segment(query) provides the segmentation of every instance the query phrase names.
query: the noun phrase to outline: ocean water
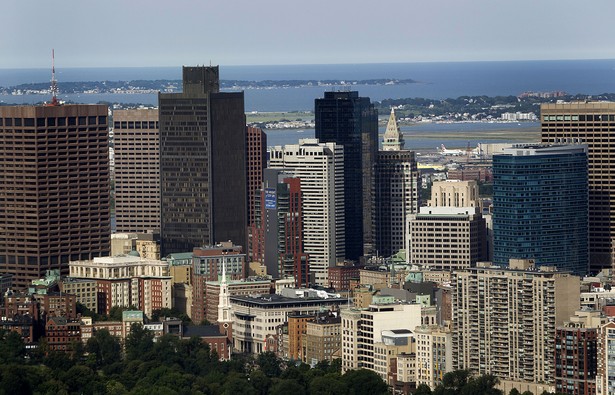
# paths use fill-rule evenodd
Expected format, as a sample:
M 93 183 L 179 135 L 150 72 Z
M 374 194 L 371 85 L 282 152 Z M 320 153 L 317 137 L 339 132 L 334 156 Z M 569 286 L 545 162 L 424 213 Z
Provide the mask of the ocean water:
M 532 143 L 540 141 L 540 124 L 535 122 L 507 123 L 484 123 L 421 123 L 413 125 L 401 125 L 400 128 L 404 135 L 406 149 L 421 151 L 434 151 L 444 143 L 448 149 L 457 149 L 474 148 L 480 143 L 486 144 L 497 143 Z M 312 138 L 316 135 L 314 129 L 272 129 L 266 130 L 268 146 L 283 146 L 289 144 L 297 144 L 299 139 Z M 378 140 L 381 142 L 386 126 L 379 126 L 379 132 L 380 136 Z M 535 133 L 528 133 L 528 130 L 535 130 Z M 523 133 L 519 136 L 515 136 L 516 132 Z
M 244 66 L 220 66 L 221 79 L 261 80 L 312 79 L 346 79 L 353 80 L 387 78 L 412 79 L 419 82 L 405 85 L 353 86 L 353 90 L 358 90 L 361 96 L 368 96 L 374 101 L 392 98 L 421 97 L 435 99 L 454 98 L 465 95 L 478 96 L 517 95 L 525 91 L 565 91 L 572 94 L 580 93 L 593 95 L 615 92 L 615 60 L 563 60 L 557 61 L 456 62 L 324 65 Z M 253 89 L 245 91 L 245 111 L 274 111 L 313 110 L 315 98 L 322 97 L 326 87 L 303 87 L 301 88 Z M 181 79 L 181 67 L 105 68 L 63 68 L 58 66 L 55 71 L 58 81 L 76 81 Z M 63 95 L 59 98 L 80 103 L 96 103 L 100 101 L 153 104 L 157 102 L 157 94 L 115 94 Z M 46 69 L 0 69 L 0 86 L 12 86 L 23 83 L 50 81 L 50 71 Z M 36 95 L 12 96 L 3 95 L 0 100 L 5 103 L 27 104 L 48 100 L 46 96 Z

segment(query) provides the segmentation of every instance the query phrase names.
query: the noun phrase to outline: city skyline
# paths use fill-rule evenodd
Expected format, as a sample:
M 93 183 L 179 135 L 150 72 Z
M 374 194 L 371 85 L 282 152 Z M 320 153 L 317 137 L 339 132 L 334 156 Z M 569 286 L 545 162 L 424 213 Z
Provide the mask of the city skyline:
M 72 1 L 62 2 L 15 2 L 4 5 L 5 22 L 1 28 L 4 36 L 13 38 L 0 42 L 0 68 L 48 67 L 48 50 L 55 48 L 63 67 L 167 66 L 189 64 L 261 65 L 268 64 L 342 64 L 349 63 L 580 59 L 612 59 L 615 53 L 607 39 L 615 32 L 607 16 L 615 9 L 615 4 L 602 0 L 593 5 L 602 11 L 592 14 L 591 23 L 580 23 L 589 12 L 583 3 L 571 2 L 565 6 L 552 0 L 537 3 L 526 0 L 510 3 L 495 3 L 484 0 L 473 1 L 471 6 L 448 0 L 418 4 L 396 0 L 378 10 L 346 0 L 332 3 L 319 0 L 306 5 L 270 0 L 254 3 L 204 4 L 186 2 L 120 2 L 115 0 L 92 4 Z M 59 23 L 61 15 L 71 15 L 70 23 Z M 203 40 L 206 36 L 217 40 Z

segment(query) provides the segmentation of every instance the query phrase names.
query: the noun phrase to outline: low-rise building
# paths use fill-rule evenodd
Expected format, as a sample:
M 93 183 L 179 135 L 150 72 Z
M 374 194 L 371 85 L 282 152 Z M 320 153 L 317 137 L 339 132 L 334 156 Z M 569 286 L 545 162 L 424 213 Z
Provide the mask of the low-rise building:
M 331 313 L 317 314 L 314 318 L 306 323 L 306 330 L 302 342 L 302 361 L 313 366 L 320 361 L 326 360 L 331 361 L 336 358 L 341 358 L 341 317 L 338 312 Z
M 233 328 L 234 348 L 240 352 L 253 353 L 257 354 L 267 350 L 267 338 L 276 335 L 277 327 L 288 321 L 288 316 L 295 313 L 314 314 L 324 309 L 336 309 L 349 302 L 346 298 L 310 296 L 304 297 L 287 297 L 274 294 L 256 297 L 246 296 L 231 296 L 230 299 L 234 315 Z
M 350 308 L 341 309 L 342 329 L 342 373 L 349 370 L 363 368 L 375 371 L 374 364 L 374 344 L 382 342 L 382 332 L 386 330 L 401 329 L 412 330 L 421 324 L 421 305 L 396 303 L 394 297 L 388 296 L 374 296 L 372 303 L 369 307 L 364 309 Z
M 98 294 L 97 296 L 98 286 L 95 279 L 79 279 L 68 277 L 61 279 L 59 286 L 62 293 L 74 295 L 76 296 L 76 301 L 84 306 L 91 311 L 96 312 L 98 311 Z
M 453 371 L 452 344 L 452 333 L 450 329 L 445 327 L 430 325 L 423 325 L 415 329 L 416 345 L 416 385 L 427 384 L 433 391 L 437 385 L 441 384 L 444 374 Z

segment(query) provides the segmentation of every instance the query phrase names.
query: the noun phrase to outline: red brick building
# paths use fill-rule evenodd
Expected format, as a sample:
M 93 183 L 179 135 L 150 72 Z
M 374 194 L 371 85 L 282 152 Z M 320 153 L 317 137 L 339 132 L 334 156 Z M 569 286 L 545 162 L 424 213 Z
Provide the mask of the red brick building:
M 69 352 L 73 351 L 73 345 L 77 342 L 81 342 L 81 325 L 79 320 L 70 320 L 65 317 L 51 317 L 47 322 L 45 328 L 46 338 L 49 351 L 60 351 Z

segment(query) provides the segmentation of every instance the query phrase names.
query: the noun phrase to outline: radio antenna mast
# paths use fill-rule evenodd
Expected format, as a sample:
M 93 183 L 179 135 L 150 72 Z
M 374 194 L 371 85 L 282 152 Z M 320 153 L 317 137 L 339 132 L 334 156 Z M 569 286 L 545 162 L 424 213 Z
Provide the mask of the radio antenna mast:
M 54 49 L 52 49 L 52 73 L 51 84 L 50 91 L 51 89 L 52 99 L 50 105 L 55 106 L 59 105 L 59 102 L 57 98 L 57 91 L 58 93 L 57 82 L 55 76 L 55 60 Z

